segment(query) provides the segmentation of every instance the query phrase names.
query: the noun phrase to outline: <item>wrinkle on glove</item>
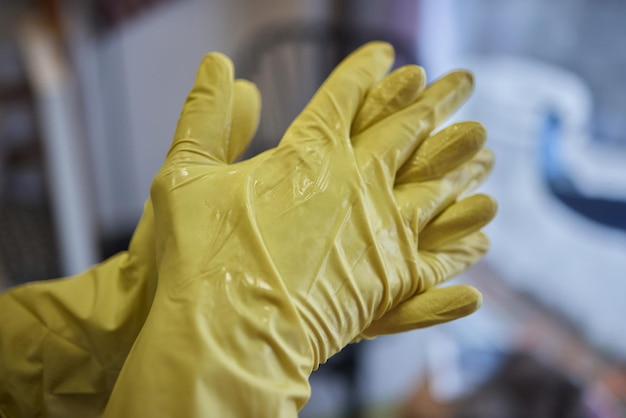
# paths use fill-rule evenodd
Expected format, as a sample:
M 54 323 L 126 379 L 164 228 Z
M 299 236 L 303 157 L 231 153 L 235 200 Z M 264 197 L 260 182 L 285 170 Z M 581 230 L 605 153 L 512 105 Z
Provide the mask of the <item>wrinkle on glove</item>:
M 416 201 L 407 193 L 402 207 L 396 199 L 396 178 L 401 167 L 411 160 L 434 128 L 459 106 L 471 91 L 471 78 L 465 72 L 453 73 L 425 89 L 411 105 L 369 126 L 368 133 L 352 134 L 352 123 L 359 107 L 391 65 L 393 52 L 387 44 L 371 43 L 352 54 L 331 75 L 287 131 L 278 147 L 251 159 L 230 166 L 217 162 L 202 138 L 187 134 L 175 137 L 167 159 L 152 185 L 151 194 L 155 217 L 159 282 L 152 310 L 120 374 L 104 416 L 247 416 L 294 417 L 309 396 L 308 378 L 312 370 L 400 304 L 449 278 L 448 273 L 470 265 L 484 254 L 485 247 L 467 248 L 468 240 L 482 228 L 482 219 L 468 230 L 466 223 L 444 223 L 443 231 L 465 228 L 467 235 L 452 237 L 421 253 L 418 240 L 421 226 L 414 227 L 422 206 L 435 216 L 442 216 L 456 203 L 458 190 L 465 189 L 476 180 L 461 162 L 449 165 L 460 172 L 451 178 L 412 179 L 402 187 L 421 190 L 437 204 Z M 230 88 L 208 89 L 197 85 L 206 82 L 228 87 L 232 82 L 232 64 L 217 53 L 204 63 L 220 67 L 209 80 L 198 80 L 189 97 L 201 97 L 207 90 L 206 104 L 227 102 Z M 225 125 L 229 115 L 222 109 L 213 107 L 209 124 L 218 128 Z M 482 147 L 469 146 L 469 164 Z M 463 185 L 448 184 L 455 179 Z
M 0 406 L 9 417 L 51 416 L 56 417 L 79 416 L 96 416 L 92 411 L 102 411 L 124 360 L 134 341 L 133 336 L 142 325 L 151 303 L 154 290 L 147 280 L 137 284 L 125 268 L 128 263 L 128 253 L 121 253 L 72 280 L 57 280 L 20 286 L 0 295 L 0 310 L 2 317 L 0 325 Z M 113 351 L 107 341 L 118 341 Z

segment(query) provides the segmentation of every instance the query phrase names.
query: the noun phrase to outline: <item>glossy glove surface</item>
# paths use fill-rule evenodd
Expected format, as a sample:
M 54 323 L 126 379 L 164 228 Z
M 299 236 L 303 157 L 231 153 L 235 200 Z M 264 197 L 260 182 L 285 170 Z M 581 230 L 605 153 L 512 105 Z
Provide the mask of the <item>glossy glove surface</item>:
M 154 230 L 150 200 L 134 235 L 129 250 L 73 278 L 31 284 L 14 289 L 0 296 L 0 310 L 3 320 L 0 326 L 1 376 L 7 377 L 0 381 L 0 408 L 6 408 L 12 415 L 35 416 L 45 410 L 46 416 L 100 416 L 122 364 L 143 323 L 151 304 L 157 279 L 154 255 Z M 434 288 L 410 298 L 372 324 L 360 337 L 368 337 L 441 323 L 470 313 L 480 305 L 480 293 L 467 286 L 453 286 L 440 289 Z M 370 91 L 352 126 L 353 135 L 363 132 L 393 113 L 406 107 L 420 98 L 425 79 L 422 70 L 413 65 L 400 69 L 388 76 Z M 212 156 L 223 163 L 232 163 L 245 148 L 255 129 L 259 112 L 259 98 L 255 88 L 247 82 L 234 82 L 231 114 L 230 135 L 218 137 L 206 136 L 205 141 L 213 141 Z M 438 223 L 448 226 L 445 234 L 441 228 L 426 228 L 424 232 L 435 231 L 434 236 L 463 236 L 477 230 L 492 213 L 490 202 L 477 202 L 467 211 L 456 211 L 454 216 L 446 217 L 456 222 Z M 419 169 L 411 168 L 422 180 L 435 178 L 431 167 L 443 167 L 452 160 L 457 166 L 463 159 L 438 158 L 436 152 L 411 160 Z M 456 139 L 436 148 L 441 152 L 461 151 L 466 157 L 471 155 L 463 145 L 475 140 L 477 127 L 468 125 L 457 131 Z M 490 154 L 484 153 L 464 165 L 475 177 L 468 183 L 478 183 L 487 173 L 491 164 Z M 200 108 L 197 119 L 190 111 L 187 119 L 181 118 L 193 132 L 207 131 L 201 112 L 211 109 Z M 458 272 L 459 266 L 469 262 L 456 260 L 438 273 L 446 280 Z M 469 247 L 486 249 L 484 238 L 475 233 Z M 457 73 L 448 77 L 460 85 L 467 75 Z M 432 171 L 430 175 L 424 176 L 425 167 Z
M 312 368 L 325 361 L 370 324 L 403 301 L 449 278 L 439 270 L 440 264 L 455 263 L 454 273 L 466 268 L 484 248 L 469 245 L 459 237 L 435 232 L 436 240 L 425 241 L 424 250 L 438 249 L 451 242 L 455 248 L 427 255 L 418 250 L 418 237 L 423 226 L 449 206 L 484 167 L 474 160 L 476 166 L 456 167 L 469 159 L 483 146 L 482 128 L 476 124 L 453 126 L 430 138 L 415 152 L 425 137 L 469 92 L 471 80 L 444 79 L 429 88 L 417 103 L 393 115 L 362 133 L 350 136 L 352 122 L 367 91 L 362 85 L 373 86 L 384 74 L 391 63 L 391 52 L 387 45 L 369 45 L 347 60 L 330 78 L 288 130 L 278 147 L 247 161 L 227 166 L 214 159 L 213 142 L 189 133 L 185 126 L 180 127 L 171 151 L 152 188 L 157 230 L 160 289 L 169 298 L 185 292 L 187 287 L 209 289 L 217 293 L 207 292 L 211 311 L 219 315 L 221 309 L 230 314 L 241 305 L 229 297 L 261 295 L 255 309 L 274 309 L 268 298 L 280 297 L 294 307 L 307 332 L 313 353 Z M 228 114 L 212 113 L 211 135 L 220 135 L 214 127 L 227 126 Z M 437 155 L 438 149 L 448 143 L 461 144 L 462 153 Z M 467 259 L 449 257 L 450 252 L 466 251 Z M 215 66 L 224 65 L 221 77 L 228 78 L 228 65 L 216 61 Z M 231 92 L 215 91 L 218 103 Z M 362 77 L 361 85 L 348 78 L 351 74 Z M 363 73 L 365 60 L 372 62 Z M 218 86 L 229 85 L 225 79 Z
M 352 122 L 367 92 L 381 79 L 392 63 L 392 53 L 388 45 L 375 43 L 362 48 L 340 65 L 289 129 L 278 147 L 247 161 L 225 166 L 215 154 L 214 142 L 227 135 L 229 113 L 216 105 L 230 101 L 233 69 L 226 58 L 218 54 L 209 55 L 201 71 L 210 71 L 209 84 L 197 83 L 186 104 L 172 148 L 152 187 L 157 235 L 158 288 L 151 313 L 125 365 L 106 412 L 107 416 L 132 416 L 142 413 L 170 416 L 200 416 L 212 412 L 224 416 L 293 416 L 308 397 L 308 376 L 314 368 L 400 304 L 474 263 L 486 251 L 486 241 L 478 231 L 486 221 L 480 217 L 459 218 L 452 204 L 462 192 L 487 173 L 489 157 L 476 155 L 483 143 L 468 134 L 464 153 L 435 166 L 449 170 L 436 176 L 419 174 L 421 153 L 415 152 L 431 131 L 463 101 L 471 89 L 471 77 L 458 72 L 428 87 L 415 103 L 369 126 L 366 132 L 351 135 Z M 417 240 L 423 223 L 436 217 L 432 225 L 450 236 L 431 241 L 432 245 L 420 251 Z M 206 131 L 196 132 L 184 121 L 204 104 L 210 115 Z M 489 198 L 479 196 L 465 206 L 482 205 L 492 216 L 495 209 Z M 450 129 L 467 133 L 470 129 L 456 126 Z M 246 402 L 236 401 L 245 392 Z

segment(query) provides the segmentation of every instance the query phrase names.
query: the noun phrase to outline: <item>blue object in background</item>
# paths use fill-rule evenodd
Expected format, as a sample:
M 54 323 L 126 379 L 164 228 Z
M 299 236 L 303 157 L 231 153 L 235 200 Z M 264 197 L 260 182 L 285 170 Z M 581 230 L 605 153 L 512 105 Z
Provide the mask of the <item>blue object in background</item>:
M 578 214 L 597 223 L 626 232 L 626 201 L 586 196 L 578 189 L 573 181 L 569 176 L 560 158 L 560 146 L 563 134 L 562 124 L 558 114 L 552 111 L 548 111 L 541 133 L 540 144 L 540 156 L 541 168 L 549 191 L 562 203 Z

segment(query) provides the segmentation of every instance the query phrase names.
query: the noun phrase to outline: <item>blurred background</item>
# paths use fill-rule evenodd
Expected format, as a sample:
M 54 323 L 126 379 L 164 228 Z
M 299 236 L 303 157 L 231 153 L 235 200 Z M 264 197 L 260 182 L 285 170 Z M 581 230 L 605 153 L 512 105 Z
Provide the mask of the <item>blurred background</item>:
M 312 375 L 313 396 L 301 417 L 556 417 L 626 417 L 626 93 L 625 2 L 618 0 L 233 0 L 220 2 L 204 0 L 0 0 L 0 288 L 73 274 L 127 247 L 155 174 L 167 151 L 182 104 L 204 53 L 218 50 L 234 58 L 237 76 L 255 80 L 263 96 L 262 122 L 248 157 L 274 144 L 337 61 L 362 43 L 379 38 L 395 45 L 399 64 L 423 64 L 431 80 L 457 67 L 472 69 L 477 81 L 474 95 L 454 120 L 480 120 L 489 130 L 488 146 L 496 152 L 497 168 L 482 190 L 495 196 L 501 207 L 497 218 L 488 228 L 493 248 L 484 261 L 454 281 L 475 284 L 485 295 L 483 308 L 471 317 L 438 327 L 351 345 Z

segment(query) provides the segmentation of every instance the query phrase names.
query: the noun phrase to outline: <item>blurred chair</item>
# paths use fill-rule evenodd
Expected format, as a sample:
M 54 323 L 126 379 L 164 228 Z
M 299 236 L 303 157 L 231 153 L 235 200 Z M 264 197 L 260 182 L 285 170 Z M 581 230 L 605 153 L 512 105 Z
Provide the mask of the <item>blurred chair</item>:
M 32 280 L 58 277 L 60 272 L 57 260 L 57 250 L 54 238 L 53 222 L 49 207 L 43 150 L 43 140 L 36 111 L 34 87 L 27 75 L 22 56 L 14 35 L 14 28 L 18 19 L 26 11 L 21 8 L 0 17 L 0 102 L 0 277 L 0 289 Z M 8 12 L 3 8 L 2 13 Z
M 256 137 L 242 158 L 248 158 L 276 146 L 291 122 L 300 112 L 335 66 L 348 54 L 366 42 L 376 40 L 388 42 L 394 46 L 396 54 L 396 66 L 417 62 L 417 52 L 415 43 L 387 31 L 328 22 L 292 22 L 284 24 L 269 26 L 254 33 L 240 50 L 236 58 L 237 77 L 255 82 L 262 95 L 262 115 Z M 361 344 L 349 345 L 320 368 L 320 372 L 334 374 L 343 380 L 347 389 L 347 396 L 344 416 L 355 418 L 363 416 L 358 384 L 358 372 L 361 350 Z
M 600 197 L 587 196 L 581 192 L 565 168 L 561 158 L 561 145 L 563 138 L 562 123 L 556 113 L 548 112 L 541 135 L 540 154 L 541 167 L 548 189 L 559 201 L 573 211 L 586 218 L 599 224 L 626 232 L 626 201 Z
M 24 63 L 27 80 L 32 89 L 34 104 L 40 129 L 42 148 L 60 263 L 60 273 L 64 276 L 75 274 L 95 264 L 99 260 L 98 240 L 96 226 L 95 206 L 92 194 L 92 178 L 84 136 L 79 97 L 70 59 L 67 55 L 61 38 L 44 18 L 34 15 L 24 17 L 17 29 L 16 38 Z

